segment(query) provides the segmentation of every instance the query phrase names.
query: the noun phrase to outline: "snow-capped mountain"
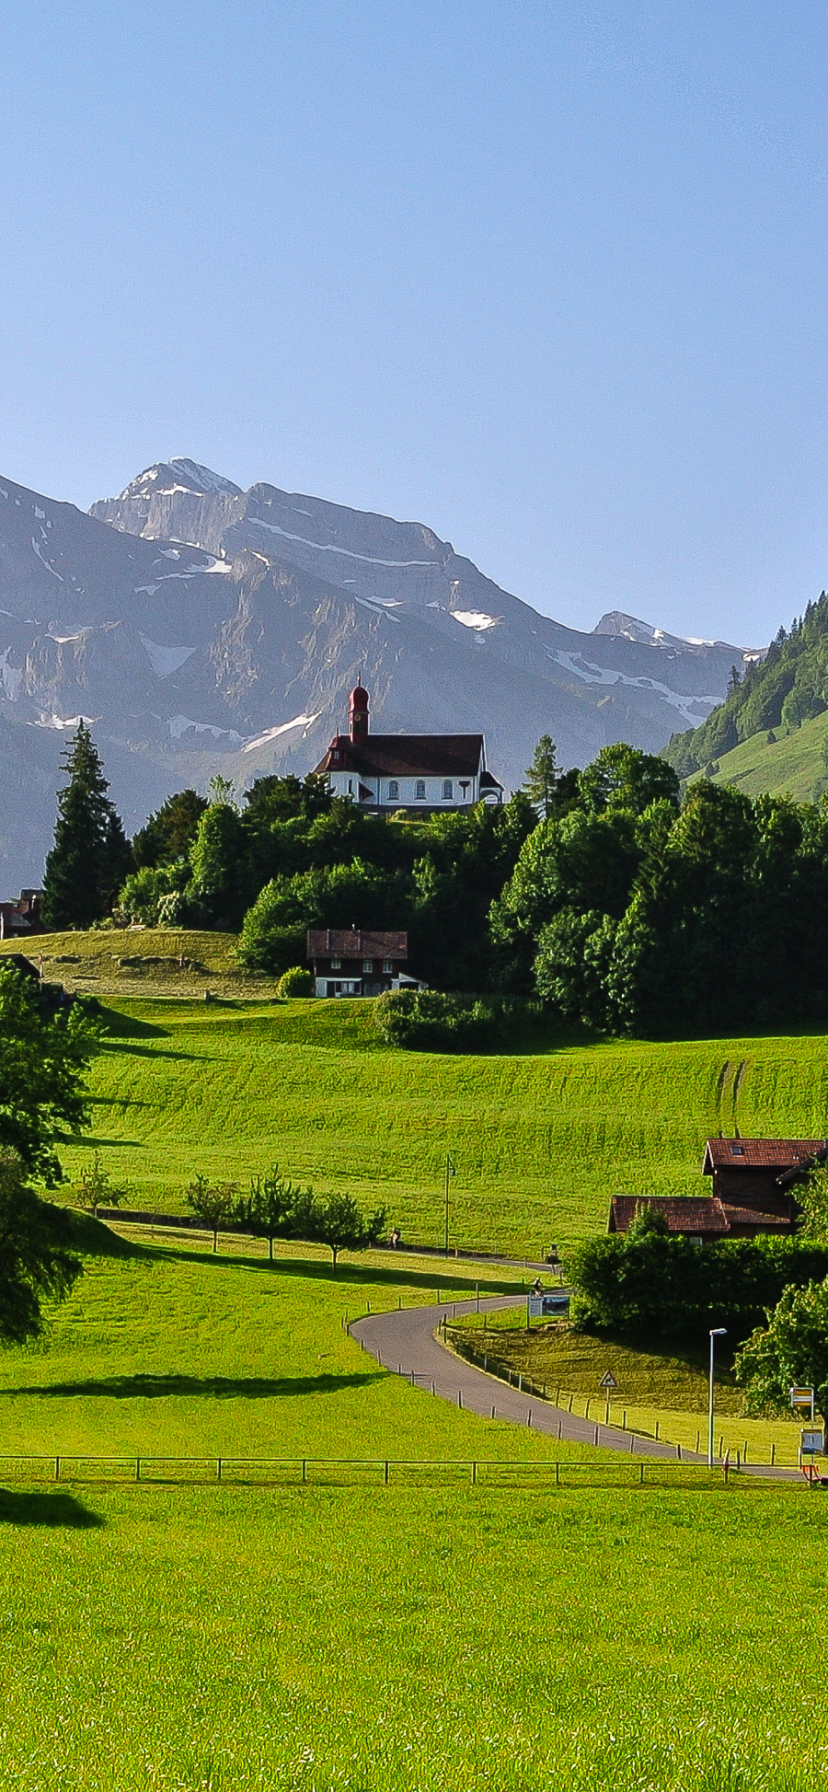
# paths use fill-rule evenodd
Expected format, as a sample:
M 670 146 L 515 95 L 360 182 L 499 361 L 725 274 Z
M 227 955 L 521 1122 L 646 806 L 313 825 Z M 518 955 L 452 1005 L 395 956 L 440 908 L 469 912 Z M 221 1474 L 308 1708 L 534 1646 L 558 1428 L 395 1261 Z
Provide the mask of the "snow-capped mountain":
M 4 771 L 0 803 L 0 866 L 5 884 L 37 881 L 52 833 L 60 751 L 79 714 L 91 720 L 125 824 L 134 829 L 173 788 L 205 782 L 219 768 L 241 786 L 262 771 L 310 769 L 347 715 L 347 693 L 359 674 L 371 692 L 373 723 L 384 731 L 486 731 L 489 764 L 508 787 L 517 787 L 541 732 L 554 735 L 562 762 L 584 764 L 608 741 L 624 739 L 656 751 L 675 729 L 700 722 L 724 694 L 731 667 L 747 657 L 730 644 L 682 641 L 615 612 L 603 617 L 591 635 L 565 628 L 501 589 L 425 526 L 358 511 L 260 483 L 245 492 L 229 480 L 183 457 L 158 464 L 137 476 L 117 498 L 96 503 L 89 514 L 0 479 L 0 742 Z

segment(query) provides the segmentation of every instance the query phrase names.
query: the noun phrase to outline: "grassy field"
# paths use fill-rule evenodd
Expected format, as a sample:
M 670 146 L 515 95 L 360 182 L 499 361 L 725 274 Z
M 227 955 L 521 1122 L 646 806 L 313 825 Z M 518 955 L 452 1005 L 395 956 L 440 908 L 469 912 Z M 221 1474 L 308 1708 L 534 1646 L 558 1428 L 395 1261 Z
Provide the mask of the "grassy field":
M 713 782 L 733 784 L 751 797 L 766 793 L 782 795 L 788 794 L 800 801 L 812 801 L 823 788 L 828 772 L 825 755 L 828 747 L 828 711 L 807 722 L 799 729 L 770 741 L 767 731 L 761 731 L 719 758 Z
M 7 1350 L 2 1361 L 0 1448 L 71 1453 L 403 1454 L 446 1463 L 446 1486 L 348 1488 L 7 1486 L 0 1494 L 0 1607 L 4 1637 L 0 1678 L 0 1788 L 24 1792 L 357 1792 L 533 1792 L 538 1782 L 562 1781 L 575 1792 L 806 1792 L 828 1754 L 821 1652 L 815 1642 L 828 1508 L 805 1489 L 744 1484 L 706 1491 L 608 1488 L 543 1493 L 452 1485 L 448 1464 L 460 1458 L 609 1464 L 610 1458 L 459 1411 L 378 1370 L 342 1328 L 346 1315 L 428 1298 L 431 1267 L 347 1260 L 335 1282 L 314 1256 L 294 1252 L 273 1269 L 234 1246 L 216 1259 L 187 1242 L 146 1244 L 102 1235 L 77 1293 L 55 1316 L 47 1350 Z M 458 1294 L 469 1288 L 473 1271 L 452 1272 Z M 514 1278 L 497 1275 L 486 1285 L 513 1288 Z
M 151 1489 L 0 1496 L 3 1738 L 0 1786 L 20 1792 L 197 1792 L 340 1792 L 534 1792 L 538 1784 L 562 1784 L 578 1792 L 807 1792 L 819 1783 L 828 1748 L 818 1617 L 828 1512 L 818 1495 L 756 1491 L 693 1496 L 580 1493 L 534 1498 L 481 1491 L 372 1494 L 314 1489 L 292 1493 Z
M 10 939 L 0 943 L 0 956 L 22 950 L 38 965 L 42 962 L 43 976 L 75 993 L 100 996 L 179 997 L 204 1000 L 205 992 L 220 997 L 274 997 L 277 982 L 260 973 L 247 972 L 237 963 L 237 935 L 218 932 L 138 928 L 125 930 L 103 929 L 85 933 L 67 932 L 37 936 L 27 945 Z
M 365 1206 L 383 1202 L 406 1238 L 433 1245 L 443 1242 L 445 1154 L 450 1153 L 457 1173 L 450 1182 L 451 1243 L 533 1255 L 605 1227 L 611 1193 L 704 1193 L 700 1167 L 705 1136 L 733 1124 L 729 1092 L 737 1064 L 745 1062 L 738 1116 L 742 1132 L 821 1137 L 828 1108 L 828 1040 L 809 1036 L 653 1044 L 632 1043 L 560 1045 L 544 1054 L 472 1057 L 397 1052 L 379 1045 L 369 1002 L 208 1005 L 171 1001 L 112 1003 L 112 1030 L 93 1068 L 94 1126 L 82 1144 L 67 1146 L 64 1159 L 74 1175 L 95 1147 L 133 1206 L 183 1211 L 184 1190 L 196 1170 L 242 1183 L 276 1158 L 287 1173 L 322 1190 L 349 1189 Z M 727 1064 L 724 1101 L 716 1089 Z

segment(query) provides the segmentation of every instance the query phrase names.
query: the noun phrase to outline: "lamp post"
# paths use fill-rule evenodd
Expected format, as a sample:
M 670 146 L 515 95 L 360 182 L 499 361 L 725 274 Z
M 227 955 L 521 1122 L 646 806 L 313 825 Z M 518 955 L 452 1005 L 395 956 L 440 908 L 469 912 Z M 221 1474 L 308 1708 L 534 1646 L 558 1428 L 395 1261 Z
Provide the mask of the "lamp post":
M 710 1330 L 709 1389 L 708 1420 L 708 1468 L 713 1469 L 714 1453 L 714 1340 L 718 1337 L 727 1335 L 726 1328 L 715 1328 Z
M 444 1254 L 448 1259 L 449 1251 L 449 1187 L 450 1177 L 456 1173 L 452 1158 L 447 1153 L 446 1157 L 445 1180 L 445 1221 L 444 1244 Z

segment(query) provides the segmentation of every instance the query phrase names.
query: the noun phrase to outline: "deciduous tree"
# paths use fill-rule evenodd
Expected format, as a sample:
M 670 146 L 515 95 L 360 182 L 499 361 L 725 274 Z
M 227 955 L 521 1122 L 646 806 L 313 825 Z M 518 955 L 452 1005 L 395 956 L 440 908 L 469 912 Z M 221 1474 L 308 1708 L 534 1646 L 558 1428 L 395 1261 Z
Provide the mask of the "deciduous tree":
M 828 1282 L 827 1278 L 800 1288 L 788 1287 L 769 1316 L 767 1326 L 756 1330 L 739 1351 L 735 1360 L 736 1379 L 744 1387 L 746 1410 L 753 1414 L 768 1410 L 780 1412 L 789 1410 L 791 1385 L 814 1386 L 816 1406 L 824 1419 L 828 1419 Z
M 42 1201 L 29 1185 L 22 1160 L 16 1152 L 0 1148 L 0 1341 L 10 1344 L 22 1344 L 40 1337 L 44 1327 L 44 1301 L 63 1301 L 82 1272 L 82 1263 L 71 1247 L 71 1217 L 68 1211 Z
M 54 1147 L 65 1131 L 78 1132 L 90 1123 L 89 1100 L 85 1085 L 87 1067 L 98 1046 L 100 1029 L 77 1002 L 70 1009 L 54 1012 L 43 1007 L 37 985 L 13 968 L 0 967 L 0 1147 L 16 1151 L 27 1173 L 34 1174 L 53 1187 L 64 1175 Z

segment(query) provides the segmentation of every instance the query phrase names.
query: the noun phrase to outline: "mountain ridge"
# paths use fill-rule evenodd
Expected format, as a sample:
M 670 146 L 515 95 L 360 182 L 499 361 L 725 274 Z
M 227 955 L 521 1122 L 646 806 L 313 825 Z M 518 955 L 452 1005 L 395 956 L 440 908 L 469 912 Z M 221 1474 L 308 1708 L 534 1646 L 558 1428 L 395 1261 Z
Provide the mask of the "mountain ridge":
M 623 738 L 657 752 L 681 720 L 702 720 L 723 694 L 731 664 L 748 658 L 733 645 L 684 642 L 624 616 L 652 638 L 643 641 L 617 631 L 612 611 L 593 634 L 567 628 L 501 588 L 426 525 L 363 512 L 259 482 L 248 490 L 183 456 L 140 472 L 117 498 L 100 500 L 87 513 L 0 479 L 0 740 L 6 763 L 17 768 L 0 798 L 0 869 L 6 881 L 37 882 L 52 834 L 60 748 L 79 715 L 92 722 L 117 804 L 130 831 L 174 789 L 205 782 L 218 769 L 242 786 L 259 772 L 309 770 L 346 719 L 348 690 L 360 675 L 369 685 L 374 723 L 385 732 L 485 731 L 489 763 L 508 788 L 519 785 L 540 733 L 554 734 L 563 764 L 585 764 L 606 742 Z

